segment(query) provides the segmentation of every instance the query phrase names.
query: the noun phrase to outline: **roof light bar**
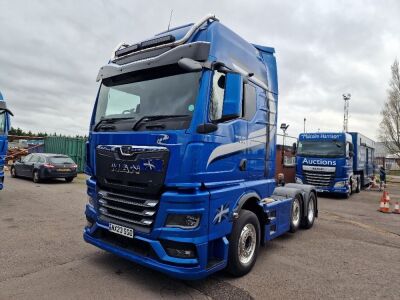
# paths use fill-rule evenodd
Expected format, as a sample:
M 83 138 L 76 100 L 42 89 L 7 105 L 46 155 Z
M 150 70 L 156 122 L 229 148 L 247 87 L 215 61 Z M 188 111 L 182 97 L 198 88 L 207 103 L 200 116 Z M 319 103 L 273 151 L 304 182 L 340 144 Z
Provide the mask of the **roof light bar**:
M 141 42 L 140 46 L 141 46 L 142 49 L 151 47 L 167 43 L 170 43 L 175 41 L 175 37 L 172 35 L 168 35 L 166 36 L 160 37 L 148 40 Z
M 138 50 L 140 46 L 139 44 L 133 44 L 135 45 L 128 46 L 124 48 L 120 49 L 116 51 L 115 52 L 115 57 L 117 57 L 129 54 L 130 53 Z

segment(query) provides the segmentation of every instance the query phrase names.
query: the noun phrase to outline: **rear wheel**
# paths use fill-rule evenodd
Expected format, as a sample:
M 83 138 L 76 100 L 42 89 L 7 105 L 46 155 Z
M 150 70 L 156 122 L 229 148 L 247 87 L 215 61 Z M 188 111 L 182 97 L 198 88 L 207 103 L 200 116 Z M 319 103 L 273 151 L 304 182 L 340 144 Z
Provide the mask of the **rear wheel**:
M 300 196 L 298 195 L 296 195 L 293 201 L 292 206 L 291 215 L 290 232 L 294 233 L 295 232 L 297 231 L 300 225 L 301 219 L 301 203 Z
M 38 171 L 36 169 L 33 173 L 33 182 L 38 183 L 40 182 L 40 176 Z
M 316 197 L 314 193 L 311 193 L 307 204 L 307 214 L 304 215 L 302 222 L 302 227 L 306 229 L 308 229 L 312 227 L 315 220 L 315 215 L 316 201 Z
M 16 178 L 17 177 L 17 173 L 16 172 L 15 167 L 11 167 L 10 171 L 11 177 Z
M 68 177 L 64 179 L 66 180 L 65 181 L 68 183 L 72 182 L 74 178 L 75 177 Z
M 229 253 L 227 270 L 234 276 L 242 276 L 246 274 L 251 270 L 255 263 L 257 256 L 260 243 L 260 225 L 257 217 L 253 212 L 246 210 L 242 210 L 238 219 L 235 221 L 232 232 L 229 239 Z

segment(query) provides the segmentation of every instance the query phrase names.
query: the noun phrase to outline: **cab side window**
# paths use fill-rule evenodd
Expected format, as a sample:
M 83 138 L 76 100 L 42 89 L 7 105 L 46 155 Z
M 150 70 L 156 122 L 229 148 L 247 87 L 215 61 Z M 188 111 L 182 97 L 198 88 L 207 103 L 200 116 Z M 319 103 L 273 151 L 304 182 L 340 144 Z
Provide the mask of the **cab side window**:
M 249 120 L 250 120 L 254 117 L 256 110 L 256 88 L 250 84 L 246 83 L 245 85 L 244 83 L 244 119 Z
M 210 120 L 213 121 L 221 119 L 223 110 L 223 105 L 225 90 L 225 76 L 224 74 L 217 71 L 215 71 L 213 76 L 211 94 L 210 101 L 210 105 L 209 109 L 210 113 Z

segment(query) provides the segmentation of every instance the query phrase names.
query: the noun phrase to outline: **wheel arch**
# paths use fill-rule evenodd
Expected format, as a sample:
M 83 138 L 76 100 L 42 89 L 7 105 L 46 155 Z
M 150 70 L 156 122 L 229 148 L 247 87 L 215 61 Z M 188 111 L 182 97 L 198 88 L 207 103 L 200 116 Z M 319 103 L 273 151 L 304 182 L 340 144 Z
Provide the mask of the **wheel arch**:
M 248 210 L 254 213 L 257 217 L 259 221 L 260 227 L 260 240 L 261 244 L 265 244 L 265 226 L 266 218 L 265 213 L 262 207 L 258 203 L 261 199 L 259 195 L 257 193 L 253 192 L 249 192 L 241 196 L 241 197 L 237 202 L 233 211 L 233 218 L 236 219 L 239 215 L 240 211 L 243 209 Z
M 295 197 L 296 195 L 300 194 L 301 199 L 302 211 L 302 216 L 306 215 L 307 210 L 308 200 L 312 193 L 315 197 L 315 216 L 318 217 L 318 203 L 317 192 L 315 187 L 311 185 L 299 184 L 293 183 L 289 183 L 284 186 L 275 188 L 274 193 L 272 194 L 279 196 L 291 197 Z

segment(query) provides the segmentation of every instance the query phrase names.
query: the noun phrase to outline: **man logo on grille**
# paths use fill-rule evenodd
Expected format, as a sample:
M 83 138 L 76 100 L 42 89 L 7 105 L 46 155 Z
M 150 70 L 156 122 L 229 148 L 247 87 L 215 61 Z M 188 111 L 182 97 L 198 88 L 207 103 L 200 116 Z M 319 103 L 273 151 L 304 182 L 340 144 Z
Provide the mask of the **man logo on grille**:
M 152 162 L 152 161 L 153 160 L 149 159 L 144 163 L 143 164 L 147 169 L 151 171 L 155 169 L 156 167 Z

